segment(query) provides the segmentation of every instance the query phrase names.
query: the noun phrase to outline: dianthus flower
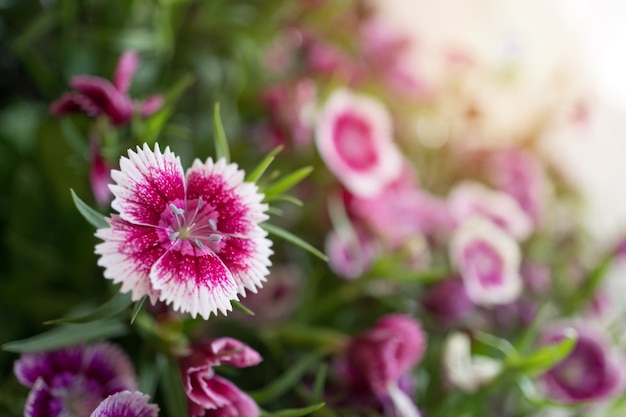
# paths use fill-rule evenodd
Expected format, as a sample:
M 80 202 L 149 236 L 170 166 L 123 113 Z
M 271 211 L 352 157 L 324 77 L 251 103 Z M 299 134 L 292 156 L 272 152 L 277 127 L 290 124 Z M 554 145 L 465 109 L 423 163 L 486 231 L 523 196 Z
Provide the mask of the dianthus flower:
M 149 396 L 136 391 L 124 391 L 112 395 L 103 400 L 89 417 L 158 417 L 159 407 L 155 404 L 148 404 Z
M 260 416 L 260 410 L 254 400 L 225 378 L 215 375 L 213 368 L 222 364 L 234 366 L 239 368 L 257 365 L 263 360 L 257 352 L 241 342 L 234 339 L 225 337 L 196 343 L 192 346 L 191 353 L 182 359 L 180 363 L 184 388 L 188 398 L 190 417 L 256 417 Z
M 25 405 L 24 417 L 88 417 L 103 399 L 118 392 L 137 389 L 134 371 L 130 361 L 124 352 L 112 344 L 100 343 L 88 346 L 77 346 L 46 352 L 23 354 L 14 365 L 14 372 L 19 382 L 31 389 Z
M 392 415 L 400 417 L 417 417 L 421 415 L 411 398 L 400 387 L 400 382 L 422 358 L 426 345 L 426 337 L 419 323 L 412 318 L 401 314 L 389 314 L 380 319 L 371 329 L 351 340 L 347 348 L 347 363 L 344 370 L 355 388 L 365 385 L 371 393 L 382 402 L 392 402 L 394 411 Z
M 104 277 L 122 283 L 121 292 L 132 292 L 132 299 L 137 300 L 147 294 L 153 304 L 158 300 L 173 305 L 174 310 L 188 312 L 194 317 L 198 314 L 205 319 L 219 310 L 224 314 L 231 309 L 230 300 L 238 300 L 238 294 L 245 295 L 246 288 L 255 293 L 269 273 L 271 242 L 259 223 L 269 218 L 265 213 L 267 207 L 255 184 L 244 182 L 244 173 L 233 163 L 228 165 L 222 158 L 215 163 L 210 157 L 203 163 L 197 158 L 185 175 L 179 159 L 167 147 L 162 154 L 157 143 L 153 152 L 147 145 L 121 158 L 120 169 L 112 172 L 114 184 L 110 187 L 115 198 L 111 205 L 118 213 L 108 219 L 109 227 L 100 229 L 95 234 L 105 242 L 96 245 L 96 253 L 101 256 L 97 264 L 105 268 Z
M 623 394 L 626 387 L 626 361 L 624 357 L 605 335 L 590 322 L 575 322 L 571 323 L 556 323 L 543 331 L 540 338 L 540 344 L 547 344 L 558 343 L 574 330 L 577 335 L 575 346 L 568 356 L 540 377 L 547 394 L 553 399 L 566 403 L 574 403 L 584 401 L 602 401 Z
M 469 297 L 475 304 L 489 306 L 499 304 L 507 304 L 518 298 L 522 290 L 522 280 L 520 272 L 521 253 L 517 242 L 508 234 L 490 221 L 480 217 L 472 217 L 461 224 L 452 237 L 450 244 L 450 257 L 462 278 Z
M 316 142 L 319 152 L 327 167 L 352 194 L 363 197 L 373 197 L 380 193 L 386 185 L 401 175 L 403 165 L 402 156 L 392 139 L 390 115 L 381 103 L 372 98 L 356 94 L 344 89 L 334 91 L 322 108 L 318 118 L 316 129 Z
M 100 77 L 87 75 L 78 75 L 71 78 L 70 85 L 75 91 L 66 93 L 50 105 L 50 112 L 56 116 L 79 112 L 94 118 L 105 114 L 113 125 L 122 125 L 128 123 L 132 118 L 136 107 L 141 117 L 146 117 L 158 111 L 163 106 L 163 97 L 159 95 L 154 95 L 147 98 L 140 103 L 136 103 L 128 94 L 132 78 L 139 64 L 139 57 L 135 52 L 129 51 L 121 55 L 114 73 L 113 82 Z

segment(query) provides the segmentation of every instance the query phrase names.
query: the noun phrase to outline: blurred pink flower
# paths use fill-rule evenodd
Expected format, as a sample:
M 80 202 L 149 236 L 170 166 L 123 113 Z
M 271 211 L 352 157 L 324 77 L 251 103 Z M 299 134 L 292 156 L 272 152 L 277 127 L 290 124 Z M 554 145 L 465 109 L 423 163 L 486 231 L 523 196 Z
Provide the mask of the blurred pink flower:
M 547 175 L 538 158 L 528 151 L 518 148 L 513 148 L 494 153 L 489 162 L 489 173 L 491 180 L 495 187 L 512 196 L 536 226 L 542 217 L 550 191 Z
M 520 270 L 521 255 L 519 246 L 507 233 L 491 222 L 480 217 L 473 217 L 462 223 L 453 235 L 450 244 L 450 257 L 462 278 L 469 297 L 476 304 L 488 306 L 496 304 L 507 304 L 518 298 L 522 289 L 522 279 L 520 275 Z
M 422 305 L 435 319 L 440 324 L 449 326 L 460 323 L 474 308 L 474 304 L 469 297 L 463 281 L 458 277 L 451 277 L 436 283 L 428 289 L 421 300 Z
M 231 309 L 230 301 L 238 299 L 238 294 L 245 295 L 245 289 L 256 292 L 269 272 L 271 245 L 259 223 L 266 220 L 267 205 L 261 203 L 263 196 L 254 184 L 244 182 L 244 173 L 238 169 L 236 164 L 227 164 L 222 158 L 215 163 L 210 157 L 203 163 L 197 158 L 185 174 L 179 159 L 167 147 L 162 154 L 157 143 L 153 152 L 146 144 L 135 152 L 129 149 L 129 158 L 121 157 L 119 170 L 111 171 L 115 184 L 110 187 L 115 197 L 111 205 L 118 213 L 108 219 L 109 227 L 98 230 L 95 235 L 104 241 L 96 246 L 96 253 L 100 255 L 98 264 L 105 268 L 104 277 L 122 283 L 121 292 L 131 292 L 134 301 L 148 294 L 153 305 L 157 299 L 173 306 L 174 310 L 188 312 L 194 317 L 198 314 L 205 319 L 219 310 L 224 314 Z
M 390 115 L 381 103 L 372 98 L 353 93 L 345 89 L 340 89 L 333 92 L 320 111 L 316 128 L 316 141 L 319 152 L 327 167 L 344 185 L 354 195 L 362 197 L 372 197 L 378 195 L 385 186 L 397 178 L 401 173 L 403 164 L 401 154 L 393 141 Z
M 623 355 L 599 329 L 590 322 L 576 322 L 568 323 L 564 322 L 554 324 L 543 332 L 540 338 L 540 344 L 545 345 L 559 342 L 574 330 L 577 335 L 576 342 L 573 350 L 566 358 L 540 377 L 547 394 L 556 400 L 566 403 L 574 403 L 584 401 L 602 401 L 623 394 L 626 384 L 626 363 Z
M 158 417 L 159 407 L 155 404 L 148 404 L 149 396 L 136 391 L 124 391 L 112 395 L 103 400 L 93 412 L 90 417 Z
M 159 95 L 150 96 L 143 101 L 138 103 L 133 101 L 128 94 L 132 78 L 139 64 L 139 56 L 134 52 L 130 51 L 122 54 L 118 62 L 113 78 L 113 83 L 106 79 L 100 77 L 87 75 L 79 75 L 71 78 L 70 85 L 75 91 L 63 95 L 50 105 L 50 112 L 57 116 L 78 112 L 83 113 L 90 117 L 107 116 L 113 125 L 122 125 L 128 123 L 132 118 L 136 108 L 137 108 L 142 117 L 146 117 L 160 109 L 163 104 L 163 97 Z
M 426 347 L 426 337 L 419 323 L 411 317 L 400 314 L 389 314 L 380 319 L 371 329 L 351 340 L 346 349 L 348 375 L 352 375 L 354 384 L 365 384 L 379 400 L 391 400 L 394 408 L 395 415 L 405 417 L 420 415 L 414 403 L 398 385 L 401 378 L 410 372 L 421 360 Z
M 514 198 L 507 194 L 493 190 L 477 182 L 465 181 L 456 185 L 449 194 L 448 200 L 451 214 L 457 224 L 461 224 L 473 216 L 480 216 L 492 222 L 501 228 L 517 240 L 523 240 L 529 236 L 533 229 L 533 225 L 530 218 Z
M 339 276 L 346 279 L 354 279 L 360 277 L 369 270 L 374 259 L 376 248 L 375 242 L 373 240 L 362 227 L 355 226 L 349 230 L 345 229 L 340 231 L 335 229 L 330 231 L 326 238 L 325 245 L 325 252 L 329 259 L 329 267 Z
M 256 365 L 263 360 L 257 352 L 241 342 L 231 338 L 218 338 L 197 343 L 192 346 L 191 353 L 181 359 L 180 363 L 184 388 L 188 398 L 190 417 L 256 417 L 260 416 L 260 410 L 254 400 L 225 378 L 215 375 L 213 367 L 224 364 L 242 368 Z

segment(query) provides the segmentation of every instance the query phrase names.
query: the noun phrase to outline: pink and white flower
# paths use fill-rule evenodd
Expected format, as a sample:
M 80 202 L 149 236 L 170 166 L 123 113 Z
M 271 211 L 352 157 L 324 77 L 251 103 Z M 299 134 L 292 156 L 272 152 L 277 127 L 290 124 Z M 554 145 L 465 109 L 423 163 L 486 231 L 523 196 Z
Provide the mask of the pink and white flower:
M 244 174 L 234 163 L 228 164 L 222 159 L 214 162 L 210 157 L 204 163 L 196 159 L 191 168 L 184 172 L 179 158 L 166 148 L 163 154 L 156 144 L 153 152 L 146 144 L 120 160 L 120 170 L 111 171 L 114 183 L 110 188 L 115 197 L 111 206 L 120 214 L 113 214 L 108 220 L 110 227 L 99 229 L 95 235 L 104 241 L 96 246 L 96 253 L 100 255 L 98 264 L 105 268 L 104 277 L 122 284 L 121 293 L 132 292 L 132 299 L 137 300 L 147 294 L 153 304 L 158 300 L 171 304 L 175 310 L 201 316 L 205 319 L 219 310 L 224 314 L 231 309 L 230 300 L 236 300 L 248 290 L 256 293 L 269 273 L 271 242 L 259 224 L 267 219 L 267 205 L 262 203 L 263 196 L 255 184 L 244 182 Z
M 518 202 L 508 194 L 493 190 L 477 182 L 465 181 L 456 186 L 451 192 L 448 198 L 451 213 L 454 220 L 458 223 L 462 223 L 467 219 L 474 216 L 482 216 L 500 227 L 518 240 L 524 240 L 532 232 L 533 226 L 531 219 L 524 211 Z
M 401 174 L 403 163 L 401 154 L 393 141 L 390 115 L 382 104 L 374 99 L 344 89 L 334 91 L 321 110 L 316 124 L 316 142 L 320 154 L 329 169 L 344 185 L 353 194 L 363 197 L 373 197 L 380 193 L 384 187 L 395 179 Z
M 468 295 L 473 302 L 479 305 L 491 306 L 497 304 L 507 304 L 518 298 L 522 289 L 522 279 L 520 273 L 521 254 L 519 246 L 511 236 L 491 222 L 481 217 L 473 217 L 464 222 L 455 232 L 450 243 L 450 258 L 463 279 Z

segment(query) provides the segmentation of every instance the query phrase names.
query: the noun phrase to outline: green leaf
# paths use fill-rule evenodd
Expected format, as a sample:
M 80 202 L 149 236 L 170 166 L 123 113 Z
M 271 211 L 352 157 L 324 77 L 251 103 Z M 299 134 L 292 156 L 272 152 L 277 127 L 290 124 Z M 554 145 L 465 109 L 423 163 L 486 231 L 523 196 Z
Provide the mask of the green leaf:
M 89 206 L 80 199 L 76 194 L 73 189 L 70 189 L 74 203 L 76 207 L 82 216 L 92 225 L 97 228 L 105 228 L 109 226 L 108 222 L 106 221 L 105 216 L 100 213 Z
M 234 309 L 238 310 L 252 316 L 256 315 L 255 314 L 253 311 L 246 307 L 238 301 L 234 300 L 232 300 L 231 303 Z
M 309 166 L 297 170 L 283 177 L 270 185 L 261 191 L 265 193 L 265 201 L 269 201 L 276 198 L 284 193 L 300 182 L 305 178 L 313 171 L 313 167 Z
M 132 303 L 131 297 L 130 293 L 123 294 L 121 293 L 116 293 L 113 297 L 99 307 L 87 314 L 75 317 L 67 317 L 43 322 L 47 325 L 51 324 L 70 323 L 85 323 L 108 319 L 120 313 L 128 308 Z
M 328 366 L 326 363 L 322 363 L 318 369 L 314 382 L 312 399 L 316 401 L 320 401 L 323 397 L 324 393 L 324 389 L 328 372 Z
M 247 175 L 246 181 L 255 183 L 259 180 L 266 170 L 271 164 L 275 158 L 277 154 L 281 152 L 284 148 L 283 144 L 273 149 L 257 166 L 251 173 Z
M 280 411 L 274 412 L 261 411 L 261 417 L 299 417 L 308 415 L 320 409 L 325 406 L 325 402 L 323 402 L 306 407 L 290 409 L 285 409 Z
M 558 364 L 570 354 L 576 344 L 577 334 L 574 329 L 567 329 L 565 333 L 565 337 L 557 343 L 553 343 L 539 348 L 530 354 L 523 357 L 519 355 L 509 357 L 505 364 L 508 369 L 516 369 L 529 376 L 534 376 L 544 372 Z
M 3 350 L 21 353 L 51 350 L 57 349 L 81 343 L 89 342 L 94 340 L 117 337 L 124 335 L 128 332 L 128 328 L 122 323 L 118 321 L 103 321 L 94 326 L 92 323 L 63 325 L 46 332 L 39 334 L 29 338 L 7 343 L 2 346 Z
M 315 364 L 319 362 L 320 358 L 318 354 L 311 354 L 302 358 L 282 375 L 260 390 L 247 393 L 258 403 L 267 403 L 283 395 L 295 386 L 300 380 L 303 374 Z
M 143 305 L 145 301 L 148 296 L 144 295 L 138 302 L 136 302 L 131 315 L 130 323 L 133 324 Z
M 187 417 L 187 398 L 182 383 L 180 372 L 177 365 L 174 360 L 160 353 L 157 357 L 157 363 L 160 369 L 162 390 L 165 406 L 168 412 L 167 415 L 171 417 Z
M 230 155 L 227 138 L 225 133 L 220 115 L 220 104 L 215 102 L 214 111 L 214 116 L 215 138 L 214 136 L 216 155 L 216 159 L 224 158 L 227 164 L 230 162 Z
M 327 263 L 328 257 L 310 244 L 300 238 L 289 232 L 277 226 L 267 223 L 261 223 L 260 226 L 271 234 L 272 234 L 296 245 L 316 256 Z

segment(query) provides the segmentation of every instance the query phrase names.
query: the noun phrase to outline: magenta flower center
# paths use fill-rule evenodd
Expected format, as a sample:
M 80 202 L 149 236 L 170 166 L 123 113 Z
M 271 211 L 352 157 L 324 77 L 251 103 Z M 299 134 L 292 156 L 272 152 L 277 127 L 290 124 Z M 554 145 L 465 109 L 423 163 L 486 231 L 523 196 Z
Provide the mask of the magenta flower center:
M 333 136 L 337 150 L 342 158 L 352 169 L 359 170 L 366 170 L 377 163 L 378 156 L 373 141 L 371 126 L 359 117 L 355 115 L 347 113 L 338 117 L 334 126 Z
M 467 247 L 464 251 L 464 255 L 469 269 L 476 275 L 483 286 L 498 286 L 502 284 L 502 272 L 503 262 L 499 254 L 493 247 L 482 241 L 477 241 Z
M 161 215 L 159 226 L 162 237 L 167 239 L 162 239 L 162 242 L 170 242 L 175 245 L 178 242 L 187 241 L 194 245 L 199 249 L 208 249 L 214 253 L 219 253 L 224 241 L 231 235 L 218 231 L 218 214 L 216 210 L 208 204 L 204 203 L 201 196 L 197 199 L 189 200 L 177 200 L 169 204 Z

